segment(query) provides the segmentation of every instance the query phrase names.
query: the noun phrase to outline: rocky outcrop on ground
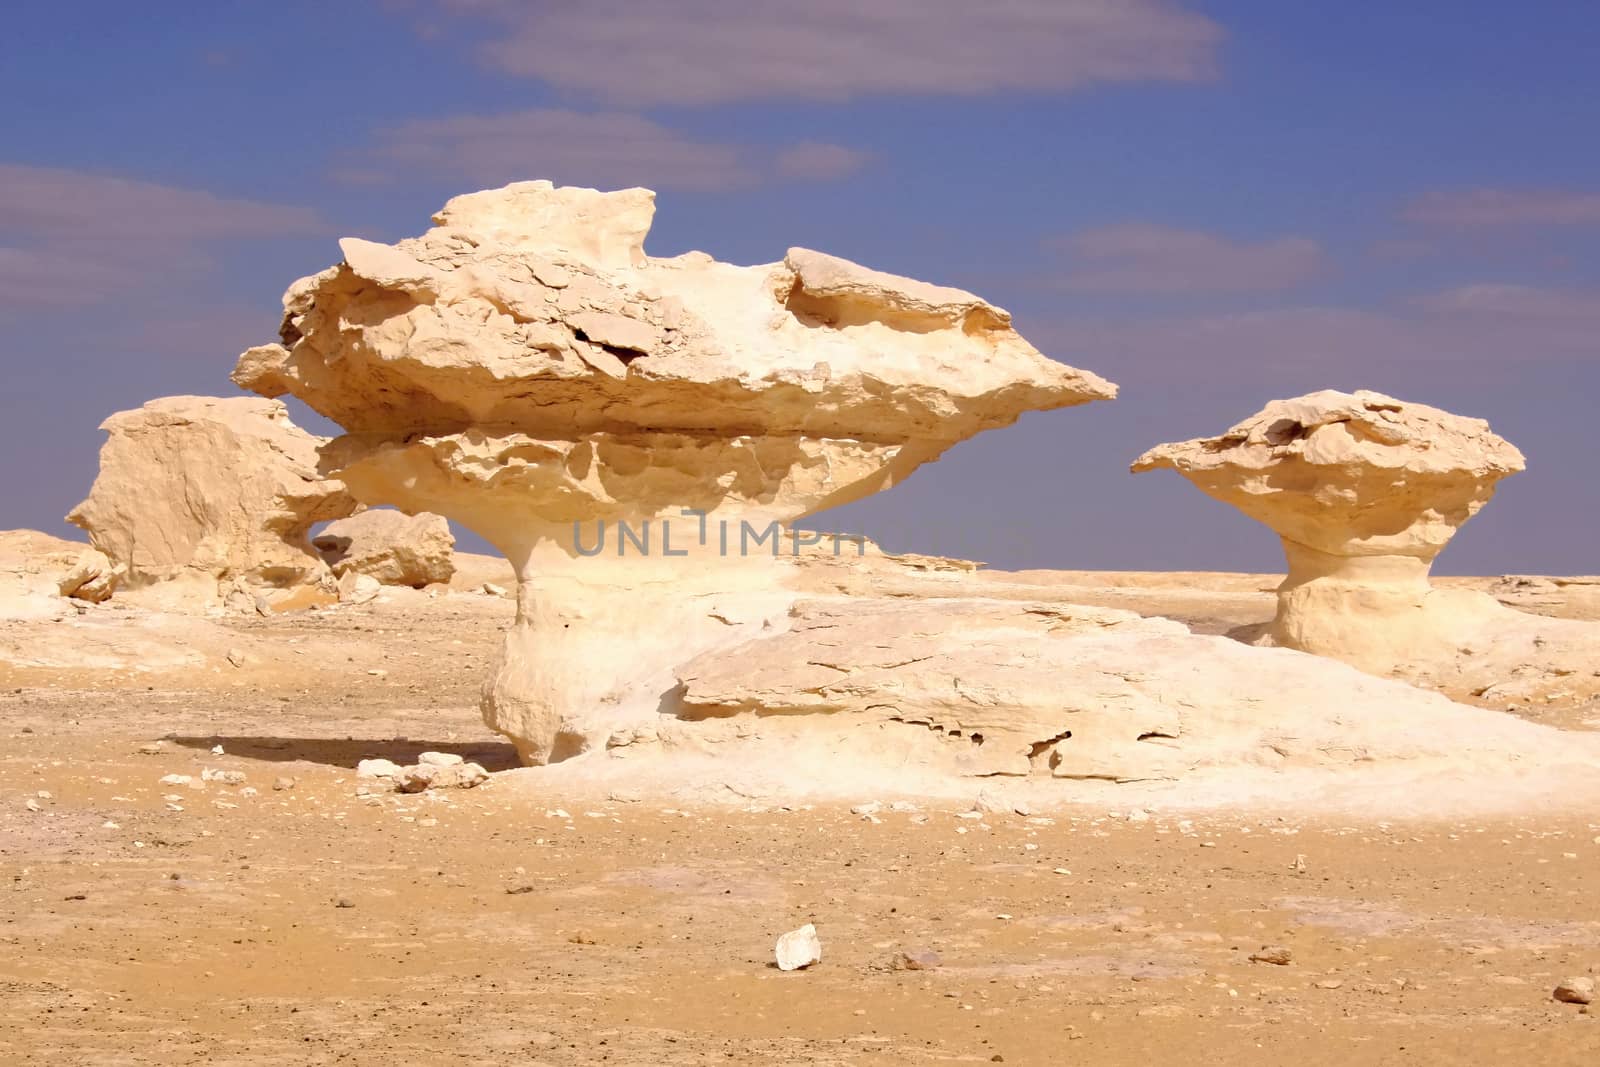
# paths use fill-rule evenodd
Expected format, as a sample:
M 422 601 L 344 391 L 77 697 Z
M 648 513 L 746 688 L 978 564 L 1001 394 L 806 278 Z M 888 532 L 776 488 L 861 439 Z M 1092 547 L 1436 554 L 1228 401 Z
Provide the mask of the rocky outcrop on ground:
M 99 603 L 110 597 L 123 573 L 102 554 L 88 545 L 59 538 L 37 531 L 25 530 L 0 531 L 0 619 L 45 619 L 59 617 L 70 610 L 66 598 L 89 603 Z
M 295 426 L 282 402 L 259 399 L 179 396 L 153 400 L 138 409 L 116 413 L 101 425 L 109 436 L 100 454 L 100 470 L 89 495 L 67 518 L 88 532 L 91 544 L 123 572 L 123 588 L 145 603 L 178 609 L 210 607 L 229 602 L 252 611 L 258 598 L 275 605 L 332 597 L 330 572 L 307 538 L 313 525 L 352 514 L 358 506 L 340 483 L 317 474 L 319 438 Z
M 1337 662 L 1285 650 L 1256 648 L 1223 637 L 1195 635 L 1177 621 L 1073 604 L 951 597 L 922 599 L 883 597 L 810 599 L 796 603 L 785 631 L 689 662 L 681 669 L 675 711 L 682 721 L 664 736 L 680 743 L 694 739 L 697 728 L 723 721 L 757 730 L 772 720 L 811 718 L 817 730 L 866 735 L 883 728 L 927 731 L 929 749 L 952 774 L 1130 781 L 1178 778 L 1228 767 L 1328 769 L 1357 764 L 1441 760 L 1497 762 L 1505 753 L 1552 746 L 1552 734 L 1506 716 L 1454 704 L 1439 694 L 1367 675 Z
M 700 652 L 738 642 L 783 616 L 794 594 L 785 590 L 786 523 L 884 489 L 974 433 L 1011 424 L 1022 413 L 1111 398 L 1116 388 L 1096 375 L 1048 360 L 1012 329 L 1009 314 L 969 293 L 881 273 L 822 253 L 792 248 L 781 263 L 738 268 L 697 252 L 658 260 L 643 252 L 655 195 L 639 189 L 608 193 L 525 182 L 450 200 L 426 235 L 391 246 L 346 238 L 341 263 L 289 287 L 279 343 L 252 348 L 238 362 L 233 380 L 268 397 L 293 394 L 349 431 L 325 450 L 323 472 L 343 479 L 360 501 L 446 515 L 500 547 L 519 573 L 518 618 L 483 696 L 486 722 L 513 739 L 527 762 L 542 763 L 592 747 L 618 715 L 654 714 L 678 664 Z
M 1559 677 L 1564 687 L 1596 688 L 1595 664 L 1600 661 L 1600 629 L 1591 624 L 1533 617 L 1507 608 L 1484 592 L 1430 583 L 1432 562 L 1461 526 L 1490 500 L 1499 480 L 1524 468 L 1523 455 L 1483 422 L 1375 393 L 1325 391 L 1274 403 L 1220 436 L 1158 446 L 1136 460 L 1133 470 L 1175 469 L 1203 491 L 1272 528 L 1282 539 L 1289 572 L 1278 590 L 1278 611 L 1261 640 L 1342 660 L 1370 672 L 1480 693 L 1515 676 L 1538 692 Z
M 338 579 L 350 573 L 370 576 L 382 585 L 421 587 L 436 583 L 449 583 L 455 571 L 453 559 L 454 538 L 444 517 L 430 514 L 408 515 L 398 511 L 380 508 L 367 510 L 331 523 L 313 538 L 313 544 Z

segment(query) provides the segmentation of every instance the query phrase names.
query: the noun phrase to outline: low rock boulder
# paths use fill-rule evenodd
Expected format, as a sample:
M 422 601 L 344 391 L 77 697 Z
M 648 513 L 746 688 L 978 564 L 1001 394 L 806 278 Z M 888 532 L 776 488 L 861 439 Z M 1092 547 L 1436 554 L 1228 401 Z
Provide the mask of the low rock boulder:
M 432 514 L 408 515 L 393 509 L 372 509 L 331 523 L 313 539 L 313 545 L 340 580 L 350 573 L 369 575 L 382 585 L 420 587 L 436 583 L 449 583 L 455 572 L 453 559 L 454 537 L 445 518 Z
M 256 596 L 296 598 L 305 588 L 324 588 L 332 601 L 332 576 L 307 536 L 314 524 L 351 515 L 359 506 L 340 482 L 318 474 L 319 438 L 294 425 L 284 404 L 273 399 L 178 396 L 152 400 L 139 409 L 116 413 L 101 425 L 109 436 L 100 453 L 100 471 L 88 497 L 69 514 L 67 520 L 87 531 L 93 547 L 124 572 L 123 587 L 166 608 L 212 607 L 232 599 L 251 607 Z

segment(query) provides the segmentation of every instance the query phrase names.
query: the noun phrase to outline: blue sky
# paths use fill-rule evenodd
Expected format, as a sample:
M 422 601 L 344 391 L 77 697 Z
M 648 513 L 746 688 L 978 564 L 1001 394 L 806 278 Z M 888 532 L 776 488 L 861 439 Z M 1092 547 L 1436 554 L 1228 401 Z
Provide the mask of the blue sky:
M 0 401 L 0 524 L 68 532 L 59 519 L 90 486 L 104 416 L 162 394 L 232 394 L 227 375 L 238 350 L 272 337 L 283 287 L 334 260 L 341 234 L 389 240 L 418 232 L 448 195 L 527 177 L 606 187 L 645 184 L 660 192 L 652 253 L 700 248 L 734 262 L 769 262 L 796 244 L 977 292 L 1015 312 L 1020 329 L 1046 353 L 1122 383 L 1121 400 L 1027 419 L 965 444 L 897 489 L 819 520 L 874 535 L 890 547 L 969 556 L 1008 566 L 1271 569 L 1280 563 L 1270 534 L 1165 473 L 1130 477 L 1126 463 L 1152 443 L 1219 432 L 1273 398 L 1325 387 L 1378 389 L 1488 419 L 1530 459 L 1439 561 L 1440 572 L 1597 572 L 1600 341 L 1600 8 L 1582 0 L 1292 3 L 1159 0 L 879 0 L 515 3 L 508 0 L 347 0 L 335 4 L 216 2 L 176 14 L 120 2 L 18 5 L 0 42 L 0 339 L 7 379 Z

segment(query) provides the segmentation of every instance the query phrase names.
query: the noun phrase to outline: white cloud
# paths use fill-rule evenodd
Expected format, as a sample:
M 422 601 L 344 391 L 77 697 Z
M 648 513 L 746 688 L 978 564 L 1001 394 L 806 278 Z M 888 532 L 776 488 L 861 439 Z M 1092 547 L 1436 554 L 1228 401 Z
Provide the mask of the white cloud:
M 1291 288 L 1318 274 L 1325 267 L 1325 258 L 1318 242 L 1304 237 L 1286 237 L 1260 242 L 1240 242 L 1209 233 L 1141 223 L 1094 228 L 1051 243 L 1071 256 L 1075 266 L 1060 282 L 1067 289 L 1090 292 L 1168 293 L 1264 292 Z
M 1215 77 L 1222 29 L 1210 19 L 1183 9 L 1175 0 L 904 0 L 809 0 L 678 0 L 672 4 L 617 0 L 528 4 L 514 0 L 438 0 L 443 12 L 487 18 L 496 28 L 482 53 L 498 69 L 594 97 L 633 105 L 708 104 L 758 98 L 841 100 L 868 94 L 968 95 L 999 91 L 1061 91 L 1099 83 L 1207 81 Z
M 698 140 L 643 117 L 620 113 L 589 113 L 560 109 L 536 109 L 496 115 L 466 115 L 412 120 L 377 131 L 359 166 L 340 167 L 334 175 L 352 184 L 366 183 L 389 168 L 421 169 L 487 187 L 533 178 L 547 178 L 555 182 L 613 188 L 641 185 L 697 191 L 717 191 L 751 186 L 774 177 L 821 180 L 843 177 L 861 165 L 865 155 L 841 146 L 809 142 L 774 150 Z
M 1477 228 L 1600 225 L 1600 192 L 1551 189 L 1510 189 L 1476 188 L 1472 189 L 1431 192 L 1418 197 L 1404 208 L 1403 217 L 1411 222 L 1448 229 L 1473 229 Z

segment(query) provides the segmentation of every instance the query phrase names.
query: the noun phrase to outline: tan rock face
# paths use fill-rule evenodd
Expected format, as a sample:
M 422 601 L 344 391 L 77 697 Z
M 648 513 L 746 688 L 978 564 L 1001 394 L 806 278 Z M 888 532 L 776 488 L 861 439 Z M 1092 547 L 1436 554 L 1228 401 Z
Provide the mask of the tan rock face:
M 1136 460 L 1133 471 L 1173 468 L 1207 493 L 1271 527 L 1283 540 L 1288 566 L 1270 636 L 1275 643 L 1342 659 L 1381 673 L 1415 660 L 1435 658 L 1456 642 L 1461 619 L 1498 613 L 1498 606 L 1482 594 L 1432 589 L 1427 578 L 1433 560 L 1459 528 L 1491 498 L 1498 480 L 1523 469 L 1523 455 L 1481 421 L 1365 391 L 1352 394 L 1326 391 L 1274 403 L 1221 436 L 1158 446 Z
M 709 618 L 696 597 L 735 592 L 759 602 L 781 583 L 767 562 L 728 559 L 714 530 L 788 522 L 884 489 L 965 437 L 1013 422 L 1021 413 L 1111 398 L 1116 388 L 1095 375 L 1047 360 L 1011 328 L 1009 314 L 970 294 L 884 274 L 818 253 L 794 248 L 781 263 L 752 267 L 724 265 L 699 252 L 657 260 L 642 252 L 654 208 L 647 190 L 602 193 L 527 182 L 453 199 L 435 218 L 436 229 L 390 248 L 347 239 L 341 264 L 294 284 L 286 295 L 281 341 L 241 356 L 234 381 L 267 396 L 294 394 L 350 431 L 325 452 L 324 470 L 344 479 L 358 499 L 449 516 L 504 550 L 522 578 L 519 621 L 485 697 L 486 717 L 536 763 L 590 744 L 596 729 L 581 724 L 617 694 L 613 672 L 671 683 L 671 664 L 726 638 L 729 625 Z M 688 558 L 589 557 L 581 546 L 599 541 L 602 522 L 661 530 L 672 522 Z
M 101 427 L 110 435 L 100 454 L 100 471 L 89 496 L 67 518 L 87 531 L 94 547 L 125 571 L 124 585 L 132 592 L 146 591 L 162 602 L 211 605 L 234 591 L 268 593 L 324 583 L 330 575 L 307 538 L 313 524 L 349 515 L 358 505 L 340 483 L 317 475 L 317 450 L 322 440 L 294 426 L 281 402 L 248 398 L 168 397 L 110 417 Z
M 385 585 L 421 587 L 431 584 L 449 582 L 454 574 L 453 552 L 454 538 L 444 517 L 427 513 L 411 516 L 390 509 L 373 509 L 330 523 L 312 542 L 337 577 L 353 572 L 368 575 Z

